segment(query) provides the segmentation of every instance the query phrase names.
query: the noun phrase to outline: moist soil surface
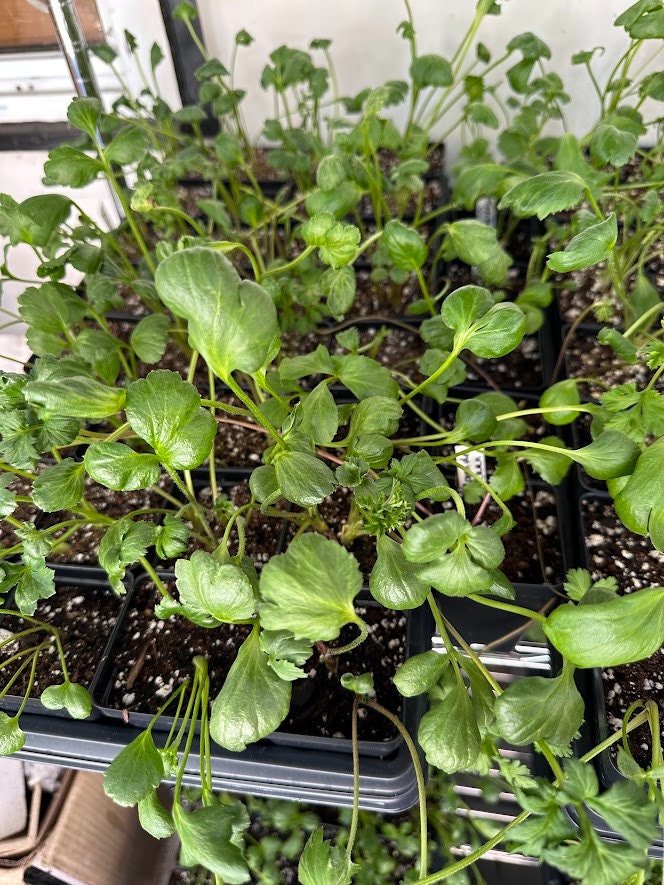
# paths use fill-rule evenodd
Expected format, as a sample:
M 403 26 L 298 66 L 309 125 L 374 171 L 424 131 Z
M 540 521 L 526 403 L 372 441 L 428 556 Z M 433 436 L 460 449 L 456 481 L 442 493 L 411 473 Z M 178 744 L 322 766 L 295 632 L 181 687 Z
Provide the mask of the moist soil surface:
M 194 523 L 187 513 L 182 514 L 191 532 L 186 549 L 179 558 L 189 558 L 194 551 L 202 549 L 212 551 L 222 539 L 226 522 L 223 516 L 223 501 L 229 502 L 235 509 L 248 504 L 251 498 L 251 492 L 247 481 L 233 483 L 221 483 L 218 496 L 219 510 L 215 510 L 211 487 L 203 486 L 196 489 L 198 503 L 203 507 L 214 536 L 214 542 L 207 538 L 200 526 L 194 527 Z M 294 533 L 295 529 L 291 524 L 286 525 L 283 519 L 264 515 L 257 509 L 253 509 L 249 516 L 245 516 L 245 554 L 252 559 L 257 569 L 261 569 L 265 562 L 280 551 L 282 542 Z M 238 552 L 238 537 L 236 525 L 231 530 L 229 541 L 229 549 L 232 556 Z M 173 570 L 175 559 L 163 561 L 157 561 L 157 568 L 164 570 Z M 276 507 L 285 502 L 277 502 Z
M 35 613 L 34 617 L 57 628 L 60 632 L 70 680 L 89 687 L 95 673 L 107 640 L 116 621 L 121 605 L 121 599 L 108 588 L 101 585 L 95 586 L 58 585 L 54 596 L 40 602 Z M 38 697 L 48 685 L 62 683 L 62 671 L 54 642 L 53 643 L 39 654 L 35 680 L 31 693 L 31 697 Z M 4 636 L 3 631 L 8 630 L 15 633 L 31 625 L 16 617 L 10 616 L 0 621 L 0 636 Z M 29 682 L 29 666 L 12 686 L 11 695 L 23 696 L 27 690 Z M 50 636 L 45 630 L 18 640 L 18 648 L 29 648 Z M 15 644 L 2 649 L 2 657 L 6 658 L 17 650 Z M 3 681 L 16 670 L 3 670 Z
M 638 389 L 643 389 L 652 376 L 652 370 L 641 362 L 626 364 L 611 347 L 602 344 L 598 341 L 594 330 L 578 329 L 568 347 L 565 358 L 568 378 L 595 378 L 612 388 L 630 382 L 635 382 Z M 599 384 L 590 382 L 579 385 L 579 393 L 585 400 L 597 400 L 605 388 Z M 660 392 L 664 387 L 664 382 L 660 378 L 655 386 Z
M 128 514 L 141 509 L 164 508 L 164 499 L 153 489 L 117 492 L 99 485 L 86 476 L 86 500 L 105 516 L 109 517 L 115 521 Z M 98 562 L 99 545 L 108 527 L 91 524 L 84 524 L 60 544 L 56 545 L 46 557 L 49 563 L 94 564 Z M 39 522 L 39 528 L 43 529 L 74 517 L 68 510 L 59 512 L 43 514 Z M 139 514 L 136 519 L 160 521 L 160 514 Z M 165 488 L 170 487 L 170 479 L 166 477 L 159 483 Z M 59 538 L 64 530 L 58 530 L 51 537 Z
M 625 594 L 650 586 L 664 585 L 664 555 L 655 549 L 647 538 L 632 533 L 619 522 L 610 501 L 590 498 L 582 502 L 582 518 L 589 568 L 594 578 L 613 576 L 618 581 L 619 593 Z M 607 718 L 610 731 L 620 731 L 623 716 L 630 705 L 637 700 L 654 700 L 658 705 L 664 722 L 664 647 L 650 658 L 631 664 L 607 668 L 602 673 Z M 629 734 L 629 745 L 636 760 L 643 768 L 650 766 L 652 744 L 648 728 L 642 727 Z
M 212 629 L 199 627 L 176 615 L 163 622 L 154 616 L 155 590 L 151 581 L 143 581 L 137 588 L 119 631 L 108 697 L 99 698 L 109 709 L 154 713 L 182 681 L 193 674 L 192 660 L 195 655 L 203 655 L 208 661 L 212 698 L 220 690 L 242 642 L 251 630 L 247 625 L 225 625 Z M 308 679 L 294 683 L 290 715 L 279 731 L 349 738 L 353 695 L 338 681 L 343 673 L 373 672 L 377 700 L 393 712 L 400 712 L 400 700 L 391 678 L 406 656 L 406 617 L 403 613 L 387 611 L 377 606 L 358 606 L 356 610 L 369 626 L 369 638 L 356 649 L 335 659 L 338 669 L 334 672 L 321 662 L 318 649 L 303 667 Z M 359 718 L 359 735 L 361 740 L 383 741 L 395 737 L 392 725 L 373 711 L 367 710 Z M 329 647 L 346 643 L 357 635 L 357 627 L 345 627 L 337 641 L 329 643 Z M 168 582 L 169 591 L 176 592 L 173 584 Z

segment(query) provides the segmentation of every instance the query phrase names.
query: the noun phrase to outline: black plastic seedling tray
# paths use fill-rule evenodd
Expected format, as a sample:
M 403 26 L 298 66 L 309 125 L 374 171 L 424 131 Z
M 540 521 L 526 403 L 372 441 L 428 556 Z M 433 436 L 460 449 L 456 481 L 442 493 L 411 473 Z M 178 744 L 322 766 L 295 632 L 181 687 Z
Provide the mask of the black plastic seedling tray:
M 116 621 L 120 614 L 122 603 L 112 591 L 105 572 L 99 568 L 62 565 L 58 565 L 54 567 L 55 573 L 56 595 L 44 601 L 47 605 L 52 604 L 57 598 L 57 590 L 64 586 L 72 586 L 81 590 L 81 594 L 107 594 L 111 600 L 117 600 L 117 608 Z M 112 628 L 108 634 L 93 637 L 99 647 L 100 657 L 90 683 L 84 685 L 92 696 L 95 692 L 108 651 L 108 641 L 113 632 Z M 27 713 L 46 717 L 71 718 L 66 710 L 50 710 L 44 707 L 37 697 L 29 697 L 24 708 Z M 23 696 L 8 694 L 0 700 L 0 709 L 9 713 L 15 713 L 20 707 L 23 701 Z M 133 585 L 133 575 L 128 571 L 124 582 L 126 589 L 131 592 Z M 94 705 L 88 721 L 97 719 L 100 713 Z M 6 610 L 13 607 L 12 598 L 3 606 Z M 2 628 L 4 619 L 2 607 L 0 610 L 0 628 Z M 39 607 L 34 615 L 39 618 Z M 69 673 L 73 680 L 74 674 Z
M 117 670 L 114 653 L 122 641 L 126 620 L 134 604 L 134 595 L 149 577 L 145 575 L 137 578 L 134 589 L 128 594 L 112 635 L 104 652 L 104 663 L 95 682 L 94 701 L 101 715 L 106 719 L 126 722 L 141 729 L 147 727 L 154 717 L 149 713 L 131 710 L 123 710 L 109 705 L 109 697 Z M 264 740 L 283 747 L 352 754 L 352 745 L 350 739 L 278 731 Z M 404 612 L 408 619 L 406 638 L 407 658 L 430 649 L 433 623 L 429 610 L 422 607 L 411 612 Z M 359 755 L 384 759 L 395 753 L 404 741 L 400 735 L 386 741 L 372 740 L 359 740 Z M 427 703 L 424 695 L 402 699 L 402 722 L 411 734 L 416 734 L 419 722 L 425 711 Z M 155 732 L 168 732 L 174 723 L 173 717 L 166 715 L 159 718 L 153 727 Z M 356 601 L 356 608 L 378 608 L 378 604 L 364 593 Z M 166 581 L 174 581 L 174 575 L 160 572 L 159 576 Z

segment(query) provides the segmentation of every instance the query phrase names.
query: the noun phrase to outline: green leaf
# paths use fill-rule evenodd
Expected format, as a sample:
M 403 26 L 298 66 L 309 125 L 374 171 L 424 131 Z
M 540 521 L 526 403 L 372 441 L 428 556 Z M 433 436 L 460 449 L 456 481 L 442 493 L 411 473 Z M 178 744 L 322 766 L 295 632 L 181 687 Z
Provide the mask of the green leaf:
M 469 336 L 465 338 L 465 347 L 477 356 L 488 358 L 495 358 L 503 356 L 516 348 L 520 343 L 525 333 L 526 325 L 526 318 L 522 309 L 512 302 L 501 302 L 493 307 L 474 323 Z
M 25 743 L 26 737 L 25 733 L 20 729 L 18 716 L 9 717 L 7 713 L 0 711 L 0 757 L 12 755 L 20 750 Z
M 97 130 L 103 111 L 103 106 L 100 100 L 96 98 L 81 97 L 73 99 L 67 110 L 67 117 L 70 124 L 75 128 L 88 134 L 91 138 L 95 139 L 97 134 Z
M 275 731 L 288 714 L 291 695 L 291 683 L 281 679 L 269 664 L 268 655 L 260 649 L 258 630 L 254 629 L 242 645 L 221 690 L 213 702 L 210 717 L 210 734 L 219 745 L 234 752 L 241 752 L 248 744 L 261 739 Z
M 85 472 L 83 464 L 75 461 L 71 458 L 67 458 L 54 465 L 48 467 L 34 480 L 32 495 L 35 504 L 41 509 L 47 512 L 53 512 L 70 509 L 77 505 L 83 496 L 85 484 Z
M 589 603 L 576 606 L 571 603 L 561 606 L 549 615 L 544 625 L 544 631 L 551 642 L 563 655 L 579 667 L 608 667 L 640 660 L 653 655 L 664 642 L 664 587 L 649 587 L 624 596 L 599 603 Z
M 105 148 L 104 152 L 109 163 L 116 163 L 120 165 L 135 164 L 144 157 L 147 151 L 149 140 L 147 132 L 137 126 L 128 126 L 115 136 Z
M 374 360 L 362 355 L 349 354 L 344 356 L 336 356 L 331 359 L 335 373 L 342 384 L 348 388 L 354 396 L 361 400 L 375 396 L 380 396 L 395 399 L 399 396 L 398 384 L 392 377 L 388 369 Z
M 279 451 L 275 457 L 274 462 L 277 483 L 284 497 L 291 502 L 303 507 L 308 507 L 319 503 L 334 491 L 337 485 L 334 475 L 330 468 L 314 455 L 295 451 Z
M 643 78 L 639 87 L 639 93 L 642 97 L 645 96 L 652 98 L 658 101 L 664 101 L 664 71 L 658 71 L 650 74 Z
M 36 610 L 38 601 L 52 597 L 56 593 L 53 571 L 42 562 L 32 564 L 27 562 L 22 566 L 20 575 L 16 585 L 15 596 L 17 605 L 21 612 L 28 615 L 33 615 Z
M 143 829 L 156 839 L 162 839 L 170 837 L 175 831 L 172 815 L 164 806 L 159 798 L 157 791 L 153 790 L 149 795 L 138 802 L 138 813 L 139 821 Z
M 656 549 L 664 551 L 664 483 L 661 470 L 662 459 L 664 451 L 664 439 L 658 439 L 639 456 L 631 476 L 615 497 L 615 506 L 617 515 L 628 529 L 641 535 L 649 535 Z
M 635 155 L 638 142 L 637 134 L 632 131 L 630 127 L 624 125 L 624 118 L 617 115 L 610 115 L 609 117 L 601 121 L 595 129 L 590 140 L 591 155 L 603 163 L 609 163 L 615 166 L 622 166 Z
M 119 805 L 127 807 L 136 805 L 140 801 L 148 797 L 159 785 L 164 776 L 164 767 L 162 757 L 155 744 L 150 730 L 146 730 L 128 744 L 116 757 L 106 771 L 104 778 L 104 792 Z
M 540 439 L 539 443 L 550 447 L 548 451 L 540 449 L 523 449 L 522 456 L 545 481 L 553 485 L 558 485 L 566 475 L 571 463 L 564 441 L 554 436 L 550 436 Z
M 411 271 L 421 268 L 427 258 L 428 250 L 425 242 L 416 230 L 396 220 L 390 220 L 384 227 L 382 241 L 388 252 L 390 259 L 396 268 L 407 271 Z
M 583 837 L 581 841 L 571 842 L 567 840 L 562 844 L 546 849 L 542 854 L 542 859 L 572 876 L 576 880 L 580 880 L 586 885 L 614 885 L 628 881 L 635 870 L 645 865 L 646 855 L 644 851 L 624 843 L 613 843 L 602 839 L 588 823 L 583 829 Z
M 552 384 L 540 398 L 540 408 L 554 408 L 570 406 L 579 406 L 580 402 L 577 383 L 574 379 L 569 379 Z M 547 412 L 543 416 L 548 423 L 558 426 L 572 423 L 579 415 L 579 411 L 561 409 L 561 411 Z
M 474 561 L 464 544 L 460 543 L 448 554 L 422 567 L 421 577 L 437 590 L 442 593 L 449 596 L 465 596 L 475 593 L 481 593 L 490 591 L 494 583 L 494 577 L 491 571 Z
M 369 695 L 374 689 L 374 685 L 372 673 L 363 673 L 357 676 L 349 672 L 345 672 L 341 677 L 340 682 L 343 688 L 360 695 Z
M 477 320 L 486 314 L 493 307 L 493 301 L 488 290 L 474 285 L 467 285 L 454 290 L 444 301 L 441 310 L 441 316 L 445 325 L 459 333 L 467 332 Z
M 268 656 L 268 663 L 281 678 L 290 681 L 302 678 L 306 675 L 301 668 L 312 655 L 312 643 L 305 639 L 295 639 L 289 631 L 271 631 L 263 630 L 260 634 L 260 647 Z
M 304 534 L 291 543 L 286 553 L 275 556 L 266 563 L 260 578 L 260 591 L 263 602 L 260 607 L 260 623 L 268 630 L 289 630 L 297 637 L 325 641 L 337 638 L 342 627 L 348 623 L 362 624 L 353 607 L 353 600 L 361 588 L 362 579 L 358 563 L 352 555 L 338 543 L 317 534 Z
M 575 451 L 569 450 L 570 456 L 574 460 L 581 464 L 589 475 L 598 479 L 610 479 L 627 475 L 633 471 L 639 457 L 639 447 L 624 434 L 618 431 L 605 430 L 590 444 Z
M 232 623 L 252 617 L 255 613 L 256 605 L 253 589 L 249 580 L 240 567 L 229 563 L 223 564 L 211 554 L 199 549 L 193 553 L 190 559 L 178 559 L 175 565 L 176 583 L 181 601 L 184 605 L 198 614 L 210 616 L 216 625 L 222 623 Z
M 84 458 L 85 470 L 97 482 L 110 489 L 126 491 L 149 488 L 158 482 L 161 474 L 161 465 L 157 456 L 149 453 L 138 453 L 122 443 L 95 442 L 88 446 Z
M 298 879 L 301 885 L 351 885 L 354 873 L 359 867 L 348 858 L 345 851 L 341 847 L 332 846 L 330 842 L 324 840 L 324 829 L 320 827 L 312 832 L 302 852 L 298 867 Z
M 209 455 L 216 432 L 216 423 L 212 415 L 200 405 L 200 395 L 194 386 L 184 381 L 178 373 L 164 370 L 151 371 L 146 378 L 131 383 L 128 388 L 125 407 L 127 419 L 134 431 L 152 447 L 160 461 L 174 469 L 192 469 L 199 466 Z
M 92 699 L 86 688 L 82 685 L 66 680 L 63 684 L 49 686 L 41 693 L 40 700 L 43 706 L 51 710 L 66 709 L 74 719 L 85 719 L 89 717 L 92 710 Z
M 395 685 L 402 696 L 411 697 L 419 695 L 430 690 L 439 680 L 445 670 L 450 664 L 450 658 L 445 654 L 440 654 L 434 651 L 428 651 L 409 658 L 398 669 L 393 679 Z
M 319 163 L 316 172 L 316 181 L 321 190 L 327 192 L 332 191 L 344 182 L 347 177 L 345 161 L 343 157 L 337 154 L 330 154 L 323 157 Z
M 381 396 L 373 396 L 365 398 L 355 406 L 351 414 L 349 433 L 350 438 L 365 433 L 378 433 L 390 436 L 397 430 L 403 410 L 396 400 Z
M 235 370 L 251 373 L 263 367 L 274 353 L 274 343 L 279 333 L 275 305 L 269 294 L 257 284 L 247 280 L 242 281 L 230 262 L 218 252 L 209 248 L 195 247 L 174 253 L 159 264 L 155 279 L 158 296 L 172 312 L 187 320 L 190 343 L 203 357 L 216 374 L 224 380 Z
M 435 560 L 453 546 L 470 525 L 457 511 L 448 511 L 442 514 L 436 514 L 427 518 L 424 522 L 415 524 L 407 532 L 402 545 L 403 553 L 408 561 L 416 563 L 425 563 Z
M 619 833 L 630 846 L 646 851 L 655 840 L 658 832 L 657 819 L 657 804 L 651 801 L 647 794 L 639 784 L 628 780 L 615 782 L 604 794 L 586 799 L 589 808 L 601 816 L 611 829 Z
M 350 265 L 337 268 L 330 268 L 321 275 L 320 282 L 321 289 L 327 300 L 327 305 L 330 312 L 335 319 L 341 319 L 351 307 L 354 301 L 356 292 L 356 278 L 354 270 Z
M 122 410 L 125 403 L 126 391 L 122 389 L 115 389 L 86 376 L 74 376 L 66 379 L 66 384 L 61 380 L 29 381 L 24 388 L 25 399 L 29 402 L 40 407 L 47 416 L 86 418 L 102 418 L 111 416 Z
M 481 196 L 500 196 L 503 190 L 502 185 L 512 174 L 509 168 L 496 164 L 486 163 L 466 167 L 460 171 L 454 186 L 452 197 L 455 202 L 459 202 L 468 210 L 473 210 L 477 201 Z
M 353 225 L 336 220 L 333 225 L 327 230 L 324 241 L 319 247 L 319 255 L 322 262 L 335 269 L 348 265 L 354 260 L 361 235 L 359 229 Z
M 56 283 L 46 283 L 38 287 L 27 287 L 18 298 L 19 313 L 22 318 L 29 326 L 31 331 L 37 330 L 56 335 L 68 331 L 82 319 L 87 313 L 87 307 L 84 301 L 75 294 L 69 287 Z M 56 353 L 63 346 L 59 344 Z
M 404 610 L 419 607 L 424 601 L 429 589 L 429 584 L 420 579 L 418 566 L 406 560 L 401 545 L 384 534 L 377 538 L 377 558 L 370 575 L 369 588 L 372 595 L 380 604 L 391 609 Z
M 554 271 L 561 272 L 581 269 L 592 266 L 607 259 L 615 246 L 617 238 L 617 223 L 615 213 L 611 213 L 604 221 L 586 228 L 571 239 L 564 251 L 550 253 L 547 260 L 547 266 Z
M 453 81 L 453 73 L 450 63 L 440 55 L 432 54 L 417 56 L 410 65 L 410 75 L 415 86 L 420 89 L 428 87 L 441 87 L 450 86 Z
M 447 260 L 457 257 L 463 262 L 469 265 L 479 265 L 491 259 L 498 246 L 496 234 L 496 230 L 492 227 L 474 219 L 463 219 L 446 225 L 443 246 L 443 257 Z
M 544 740 L 556 748 L 566 748 L 575 737 L 584 719 L 584 702 L 574 683 L 573 669 L 568 667 L 556 678 L 537 677 L 524 677 L 510 684 L 495 701 L 496 725 L 501 736 L 510 743 L 521 746 Z
M 465 686 L 454 679 L 443 700 L 435 702 L 419 723 L 418 741 L 425 753 L 428 763 L 448 773 L 472 769 L 476 763 L 481 749 L 481 738 L 471 700 L 467 693 Z
M 166 514 L 162 524 L 157 526 L 155 536 L 155 548 L 158 558 L 163 559 L 171 558 L 177 556 L 185 550 L 189 534 L 189 529 L 186 523 L 179 517 L 173 514 Z
M 76 188 L 84 187 L 94 181 L 104 169 L 100 161 L 68 145 L 54 148 L 49 153 L 48 158 L 44 165 L 44 172 L 48 180 L 61 185 Z
M 140 360 L 149 363 L 154 363 L 161 359 L 166 349 L 171 322 L 168 317 L 162 314 L 151 314 L 142 318 L 132 331 L 130 342 L 132 348 Z
M 332 441 L 337 431 L 339 423 L 339 416 L 337 406 L 326 382 L 322 381 L 303 399 L 299 411 L 298 430 L 308 435 L 313 444 L 326 445 Z
M 146 554 L 147 548 L 154 540 L 155 527 L 150 523 L 142 521 L 133 522 L 130 518 L 126 517 L 113 523 L 104 536 L 99 547 L 99 565 L 106 570 L 111 584 L 116 593 L 121 594 L 125 592 L 125 588 L 122 582 L 127 567 Z
M 243 856 L 242 848 L 237 844 L 236 825 L 236 813 L 233 808 L 219 804 L 212 805 L 186 812 L 180 804 L 176 804 L 173 809 L 173 822 L 181 843 L 181 862 L 185 867 L 203 866 L 228 885 L 240 885 L 251 880 L 250 873 Z
M 571 208 L 579 203 L 583 196 L 585 183 L 577 174 L 565 171 L 553 171 L 540 174 L 519 182 L 504 195 L 499 204 L 499 209 L 510 209 L 516 216 L 525 217 L 536 215 L 541 221 L 548 216 Z
M 56 194 L 44 194 L 31 197 L 19 204 L 16 211 L 20 218 L 20 224 L 21 240 L 37 247 L 45 247 L 63 222 L 67 221 L 72 209 L 72 202 L 67 196 Z M 16 244 L 14 237 L 12 237 L 12 244 Z

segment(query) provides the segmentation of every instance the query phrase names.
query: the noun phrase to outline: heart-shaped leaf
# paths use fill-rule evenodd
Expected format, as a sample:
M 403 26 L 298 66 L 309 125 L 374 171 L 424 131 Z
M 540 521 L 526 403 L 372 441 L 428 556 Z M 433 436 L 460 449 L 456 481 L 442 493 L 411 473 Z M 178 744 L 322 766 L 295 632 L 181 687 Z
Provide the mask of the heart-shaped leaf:
M 161 370 L 150 372 L 146 378 L 134 382 L 127 388 L 126 415 L 132 429 L 153 448 L 160 461 L 174 469 L 192 469 L 198 466 L 208 457 L 216 431 L 216 423 L 212 415 L 202 407 L 199 393 L 194 386 L 186 382 L 175 372 Z
M 357 560 L 341 545 L 318 534 L 305 534 L 291 543 L 286 553 L 272 557 L 264 566 L 260 579 L 260 593 L 264 601 L 260 607 L 260 623 L 268 630 L 289 630 L 296 636 L 316 641 L 336 639 L 342 627 L 348 623 L 363 624 L 353 608 L 353 600 L 361 588 L 362 578 Z
M 66 680 L 63 684 L 49 686 L 41 693 L 40 700 L 43 706 L 51 710 L 66 709 L 74 719 L 85 719 L 90 715 L 92 708 L 92 699 L 88 691 L 83 685 Z
M 266 291 L 255 283 L 247 280 L 242 281 L 229 260 L 217 251 L 209 248 L 195 247 L 174 253 L 159 264 L 155 279 L 159 298 L 172 312 L 188 321 L 189 341 L 219 377 L 226 379 L 235 369 L 251 373 L 263 367 L 274 353 L 279 331 L 274 301 Z

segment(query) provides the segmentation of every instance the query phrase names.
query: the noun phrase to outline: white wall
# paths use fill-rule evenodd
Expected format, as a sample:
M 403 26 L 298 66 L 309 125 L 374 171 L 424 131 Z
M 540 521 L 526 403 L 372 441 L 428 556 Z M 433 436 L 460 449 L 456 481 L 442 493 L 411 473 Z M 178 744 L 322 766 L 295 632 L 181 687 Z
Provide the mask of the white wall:
M 237 83 L 250 93 L 243 107 L 252 134 L 258 134 L 263 118 L 272 114 L 271 102 L 259 86 L 260 74 L 271 50 L 282 44 L 306 48 L 313 37 L 333 38 L 332 51 L 342 94 L 354 93 L 365 86 L 376 86 L 388 79 L 405 78 L 409 61 L 407 44 L 396 32 L 397 25 L 405 18 L 403 0 L 244 0 L 240 3 L 217 0 L 197 0 L 209 50 L 225 61 L 229 60 L 235 33 L 244 26 L 253 36 L 256 43 L 239 51 Z M 626 46 L 625 30 L 613 27 L 614 18 L 629 5 L 628 0 L 505 0 L 501 16 L 487 16 L 478 36 L 495 53 L 500 53 L 515 34 L 531 30 L 551 45 L 553 67 L 562 77 L 573 100 L 567 115 L 570 129 L 585 133 L 597 116 L 597 101 L 584 69 L 568 64 L 572 53 L 599 45 L 606 47 L 606 52 L 595 64 L 601 80 Z M 450 58 L 473 16 L 475 0 L 411 0 L 420 53 L 436 52 Z M 454 141 L 447 146 L 455 153 Z
M 102 225 L 114 217 L 115 208 L 107 183 L 102 181 L 96 182 L 83 189 L 77 190 L 59 187 L 55 189 L 41 185 L 42 167 L 47 157 L 47 152 L 32 151 L 28 152 L 0 152 L 0 193 L 9 193 L 19 202 L 38 193 L 56 192 L 66 194 L 78 203 L 85 212 Z M 0 331 L 0 368 L 9 371 L 21 371 L 15 360 L 24 361 L 30 355 L 25 340 L 25 328 L 23 324 L 17 324 Z M 9 250 L 5 259 L 13 275 L 30 280 L 35 280 L 36 257 L 28 246 L 21 245 Z M 14 281 L 5 281 L 0 294 L 0 307 L 16 313 L 18 297 L 28 284 Z M 0 312 L 0 325 L 10 322 L 12 318 Z M 81 274 L 74 273 L 67 278 L 68 282 L 76 283 Z

